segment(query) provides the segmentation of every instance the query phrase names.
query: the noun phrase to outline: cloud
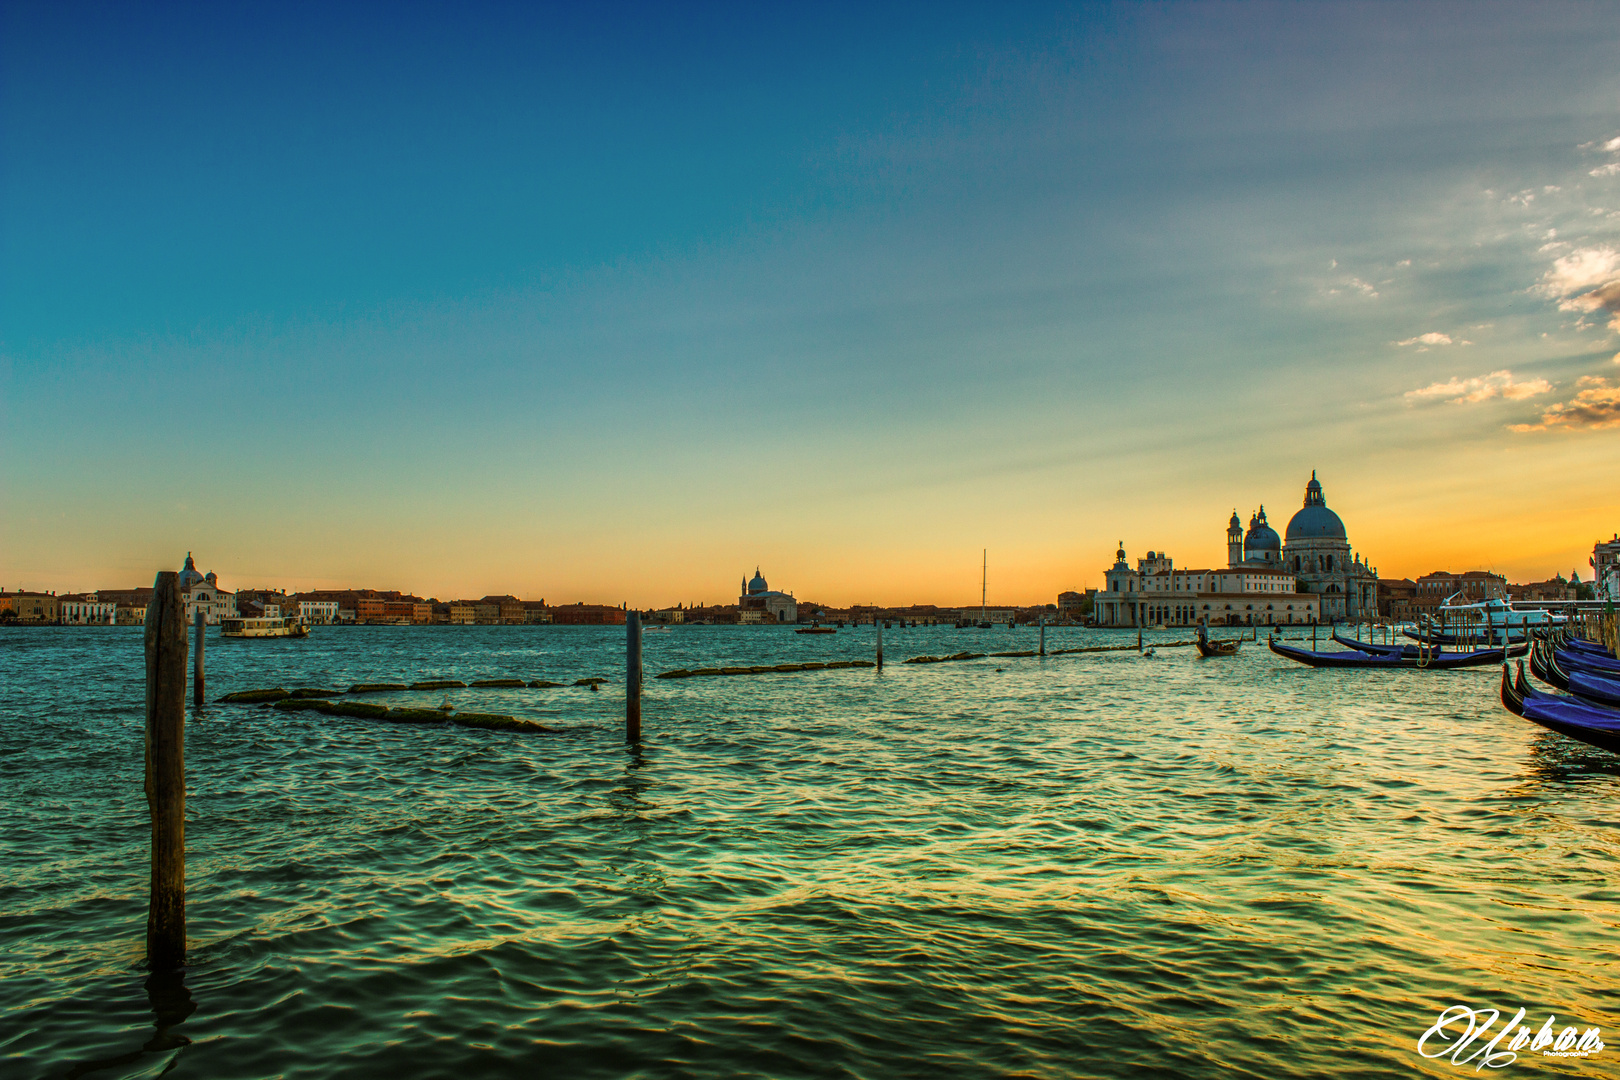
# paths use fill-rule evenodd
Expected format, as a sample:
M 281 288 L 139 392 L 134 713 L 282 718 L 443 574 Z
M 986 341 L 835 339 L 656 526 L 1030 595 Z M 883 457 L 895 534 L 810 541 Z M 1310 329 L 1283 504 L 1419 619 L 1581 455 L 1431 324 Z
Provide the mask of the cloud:
M 1428 346 L 1435 345 L 1453 345 L 1453 339 L 1447 334 L 1436 332 L 1429 332 L 1411 338 L 1395 342 L 1396 346 L 1401 347 L 1410 346 L 1415 344 Z
M 1620 175 L 1620 162 L 1612 162 L 1590 170 L 1589 175 L 1597 177 Z
M 1524 424 L 1510 425 L 1510 429 L 1517 432 L 1541 431 L 1556 427 L 1572 429 L 1599 430 L 1620 427 L 1620 386 L 1598 385 L 1582 390 L 1570 401 L 1549 406 L 1543 413 L 1539 424 Z M 1604 381 L 1587 377 L 1580 381 L 1584 384 Z
M 1538 290 L 1544 295 L 1558 300 L 1560 310 L 1588 313 L 1607 311 L 1614 317 L 1609 324 L 1613 329 L 1620 330 L 1620 253 L 1609 246 L 1578 249 L 1556 260 L 1544 276 Z
M 1550 392 L 1553 386 L 1543 378 L 1517 380 L 1510 370 L 1504 369 L 1486 375 L 1464 379 L 1455 378 L 1443 383 L 1438 382 L 1422 388 L 1406 392 L 1405 397 L 1409 401 L 1443 400 L 1455 404 L 1468 404 L 1481 402 L 1497 396 L 1510 400 L 1519 400 Z

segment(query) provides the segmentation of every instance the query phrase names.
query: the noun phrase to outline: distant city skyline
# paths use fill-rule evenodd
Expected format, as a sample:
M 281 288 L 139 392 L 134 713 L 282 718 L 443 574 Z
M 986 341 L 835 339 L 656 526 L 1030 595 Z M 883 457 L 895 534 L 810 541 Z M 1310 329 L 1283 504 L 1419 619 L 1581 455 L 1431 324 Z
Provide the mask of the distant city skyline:
M 231 587 L 378 587 L 446 597 L 505 593 L 566 603 L 724 603 L 742 565 L 818 603 L 978 603 L 980 549 L 989 548 L 991 601 L 1025 606 L 1101 583 L 1117 545 L 1217 567 L 1231 508 L 1287 521 L 1313 468 L 1358 551 L 1385 579 L 1479 568 L 1527 582 L 1578 571 L 1620 520 L 1620 216 L 1620 28 L 1606 5 L 1123 4 L 887 9 L 388 7 L 246 11 L 14 3 L 0 19 L 0 584 L 61 592 L 143 585 L 193 551 Z

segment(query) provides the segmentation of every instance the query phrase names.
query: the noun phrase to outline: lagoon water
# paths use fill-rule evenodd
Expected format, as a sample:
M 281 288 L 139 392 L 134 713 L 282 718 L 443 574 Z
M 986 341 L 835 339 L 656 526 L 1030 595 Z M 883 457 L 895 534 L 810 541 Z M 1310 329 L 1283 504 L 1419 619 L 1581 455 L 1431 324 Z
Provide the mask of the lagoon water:
M 1415 1042 L 1443 1007 L 1461 1002 L 1602 1028 L 1610 1048 L 1591 1061 L 1522 1054 L 1510 1070 L 1616 1076 L 1620 1050 L 1620 759 L 1525 724 L 1494 701 L 1496 671 L 1367 673 L 1306 670 L 1251 644 L 1234 660 L 1201 660 L 1189 649 L 903 666 L 907 655 L 1034 647 L 1035 630 L 889 629 L 886 669 L 647 682 L 641 748 L 623 742 L 623 627 L 320 627 L 306 641 L 208 642 L 210 695 L 248 688 L 447 678 L 610 679 L 603 689 L 470 690 L 360 698 L 515 714 L 561 729 L 544 737 L 214 705 L 187 722 L 190 963 L 180 979 L 150 979 L 142 969 L 149 827 L 142 785 L 143 663 L 139 628 L 0 630 L 0 1074 L 9 1077 L 736 1077 L 1455 1076 L 1475 1069 L 1417 1057 Z M 688 627 L 646 637 L 648 674 L 671 668 L 871 657 L 871 628 L 813 637 L 779 629 Z M 1109 631 L 1050 630 L 1049 647 L 1127 640 Z

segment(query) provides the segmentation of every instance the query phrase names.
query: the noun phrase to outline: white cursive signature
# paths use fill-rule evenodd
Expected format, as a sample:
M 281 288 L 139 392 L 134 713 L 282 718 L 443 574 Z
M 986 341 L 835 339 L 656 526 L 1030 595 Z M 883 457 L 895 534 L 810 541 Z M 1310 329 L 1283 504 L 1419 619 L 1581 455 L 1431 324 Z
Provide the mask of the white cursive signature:
M 1480 1059 L 1475 1071 L 1483 1067 L 1500 1068 L 1517 1060 L 1518 1051 L 1525 1049 L 1552 1057 L 1588 1057 L 1604 1049 L 1598 1026 L 1589 1027 L 1582 1033 L 1574 1026 L 1567 1026 L 1555 1034 L 1556 1016 L 1549 1015 L 1539 1031 L 1532 1036 L 1529 1026 L 1519 1026 L 1516 1035 L 1508 1036 L 1526 1015 L 1523 1007 L 1486 1042 L 1464 1058 L 1464 1053 L 1470 1045 L 1484 1038 L 1500 1016 L 1498 1010 L 1490 1008 L 1476 1009 L 1460 1004 L 1447 1007 L 1417 1041 L 1417 1051 L 1425 1058 L 1451 1057 L 1453 1064 L 1464 1065 Z M 1425 1049 L 1432 1039 L 1438 1049 Z M 1504 1039 L 1508 1040 L 1505 1049 L 1496 1049 Z

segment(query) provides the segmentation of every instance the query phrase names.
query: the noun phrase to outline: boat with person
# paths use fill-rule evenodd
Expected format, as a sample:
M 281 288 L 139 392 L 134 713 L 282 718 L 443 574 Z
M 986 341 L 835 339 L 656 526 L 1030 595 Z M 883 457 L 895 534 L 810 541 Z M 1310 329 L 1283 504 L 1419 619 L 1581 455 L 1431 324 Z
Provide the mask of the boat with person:
M 309 632 L 308 624 L 299 616 L 271 616 L 223 618 L 220 623 L 220 637 L 225 638 L 299 638 L 307 636 Z
M 1230 639 L 1212 640 L 1208 638 L 1207 621 L 1201 617 L 1197 623 L 1195 643 L 1201 656 L 1206 657 L 1234 656 L 1238 654 L 1243 640 L 1241 637 Z
M 801 634 L 832 634 L 837 632 L 837 628 L 820 626 L 819 622 L 808 627 L 796 629 L 794 633 Z

